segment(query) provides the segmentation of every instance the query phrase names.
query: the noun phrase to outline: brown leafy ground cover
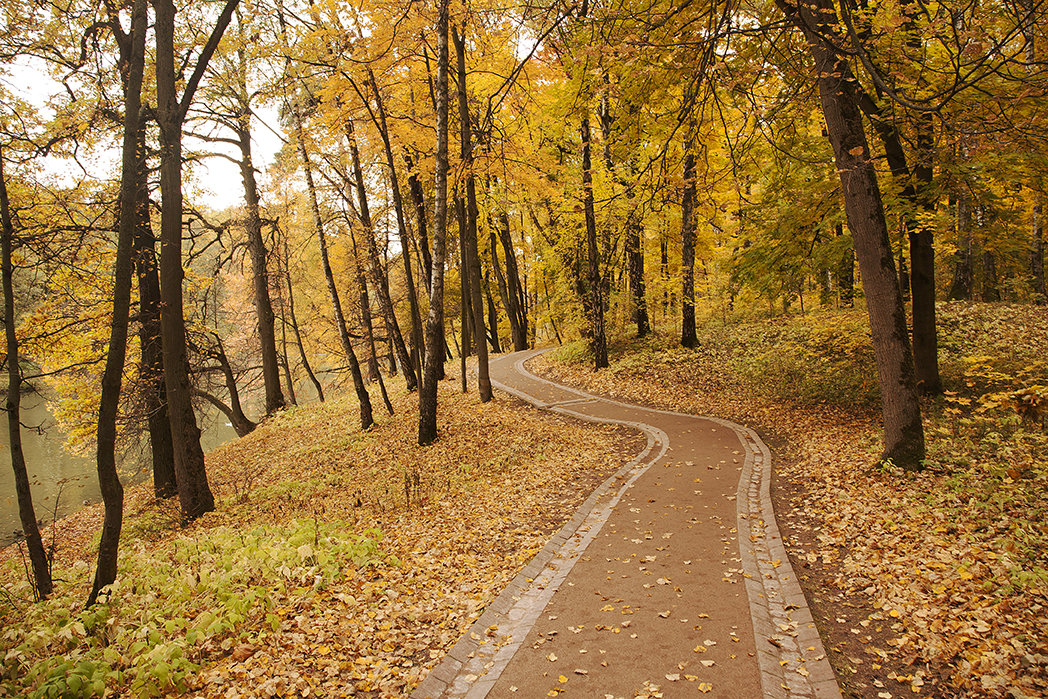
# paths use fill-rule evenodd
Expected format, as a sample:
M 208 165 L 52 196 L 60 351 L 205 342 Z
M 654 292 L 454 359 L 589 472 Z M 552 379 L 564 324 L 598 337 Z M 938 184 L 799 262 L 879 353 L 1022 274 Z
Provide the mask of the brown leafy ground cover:
M 552 378 L 598 393 L 667 409 L 726 418 L 760 429 L 775 450 L 776 473 L 773 490 L 778 520 L 846 697 L 947 696 L 1048 697 L 1048 462 L 1045 429 L 1048 323 L 1045 310 L 1029 306 L 946 304 L 940 307 L 941 364 L 948 394 L 923 405 L 928 436 L 927 469 L 915 475 L 877 462 L 879 446 L 876 382 L 867 326 L 861 310 L 704 325 L 696 350 L 674 347 L 673 338 L 613 342 L 611 369 L 593 373 L 581 342 L 537 359 L 532 367 Z
M 347 398 L 290 410 L 266 422 L 253 433 L 208 455 L 208 466 L 219 509 L 186 527 L 179 526 L 173 504 L 153 502 L 147 486 L 128 489 L 120 578 L 103 604 L 83 612 L 101 513 L 97 505 L 59 522 L 56 533 L 58 593 L 48 603 L 31 604 L 17 548 L 6 549 L 0 575 L 1 659 L 0 696 L 180 695 L 215 697 L 258 696 L 406 696 L 596 485 L 637 449 L 636 434 L 572 423 L 521 408 L 505 396 L 481 407 L 473 395 L 462 396 L 448 380 L 440 389 L 440 441 L 427 449 L 415 445 L 415 396 L 393 391 L 397 412 L 366 434 L 358 430 L 356 402 Z

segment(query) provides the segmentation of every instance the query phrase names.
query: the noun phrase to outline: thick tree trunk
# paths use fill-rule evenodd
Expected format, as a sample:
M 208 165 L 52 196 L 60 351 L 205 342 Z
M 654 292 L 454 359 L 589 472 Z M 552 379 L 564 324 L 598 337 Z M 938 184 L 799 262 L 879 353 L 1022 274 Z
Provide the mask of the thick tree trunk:
M 137 138 L 136 204 L 137 214 L 134 244 L 134 264 L 137 276 L 139 293 L 140 386 L 147 415 L 147 422 L 150 439 L 154 493 L 156 498 L 168 498 L 177 494 L 171 426 L 167 405 L 163 363 L 161 324 L 161 297 L 155 246 L 156 242 L 150 219 L 148 189 L 145 133 L 144 122 L 140 119 Z
M 608 367 L 607 347 L 604 323 L 604 302 L 602 296 L 603 285 L 600 268 L 601 262 L 597 244 L 597 239 L 591 166 L 591 135 L 589 118 L 587 114 L 581 121 L 580 133 L 582 142 L 582 174 L 584 215 L 585 219 L 591 302 L 590 314 L 592 334 L 591 347 L 594 357 L 595 370 Z
M 326 237 L 310 161 L 306 150 L 301 119 L 297 105 L 291 105 L 299 154 L 304 169 L 314 228 L 316 234 L 321 255 L 322 266 L 342 347 L 349 364 L 356 394 L 358 398 L 361 428 L 367 431 L 374 423 L 372 406 L 359 364 L 352 345 L 330 263 Z
M 474 343 L 477 356 L 478 392 L 481 403 L 492 400 L 492 390 L 489 373 L 488 346 L 486 340 L 484 309 L 477 235 L 478 208 L 476 199 L 475 176 L 473 172 L 473 149 L 467 96 L 464 27 L 462 36 L 453 28 L 451 36 L 456 48 L 458 97 L 460 124 L 460 154 L 465 175 L 465 201 L 466 227 L 459 232 L 464 236 L 465 266 L 469 276 L 470 303 L 472 314 Z
M 419 393 L 419 422 L 418 441 L 420 445 L 431 444 L 437 437 L 437 390 L 439 371 L 444 359 L 443 326 L 444 264 L 447 221 L 448 129 L 448 22 L 449 0 L 438 0 L 437 43 L 437 76 L 435 93 L 436 115 L 435 193 L 431 286 L 430 303 L 426 329 L 426 358 L 422 383 Z
M 244 186 L 247 242 L 252 268 L 252 282 L 262 363 L 266 415 L 270 415 L 285 407 L 285 400 L 281 390 L 275 332 L 275 319 L 269 289 L 269 275 L 267 267 L 267 252 L 263 238 L 258 191 L 252 157 L 250 125 L 249 127 L 250 112 L 245 108 L 238 121 L 237 138 L 241 154 L 239 163 Z M 240 99 L 247 101 L 246 86 L 242 86 L 244 93 Z
M 194 92 L 237 4 L 237 0 L 228 0 L 188 82 L 181 103 L 176 96 L 176 84 L 174 32 L 175 8 L 172 0 L 153 0 L 155 12 L 157 117 L 161 158 L 160 179 L 162 198 L 160 272 L 162 304 L 162 328 L 165 380 L 175 457 L 175 469 L 182 517 L 193 519 L 215 508 L 214 498 L 208 483 L 203 453 L 200 444 L 200 433 L 192 405 L 183 309 L 182 230 L 182 125 Z
M 50 596 L 53 590 L 50 564 L 44 548 L 33 504 L 26 462 L 21 440 L 20 405 L 22 380 L 19 362 L 19 345 L 15 330 L 16 323 L 13 284 L 13 267 L 14 229 L 3 167 L 3 153 L 0 147 L 0 216 L 2 220 L 2 257 L 0 261 L 4 302 L 4 324 L 6 340 L 8 379 L 7 394 L 5 407 L 7 415 L 10 457 L 13 471 L 20 521 L 27 546 L 33 575 L 33 589 L 37 600 L 43 600 Z M 119 536 L 119 517 L 117 523 L 117 539 Z M 122 491 L 119 498 L 122 508 Z M 115 554 L 113 565 L 115 579 Z M 116 483 L 119 489 L 119 479 Z
M 864 284 L 881 392 L 884 427 L 884 458 L 906 469 L 921 469 L 924 456 L 924 436 L 905 311 L 896 273 L 879 189 L 856 97 L 854 79 L 847 61 L 838 56 L 831 41 L 835 36 L 835 8 L 830 0 L 810 0 L 795 6 L 776 0 L 779 7 L 805 36 L 814 59 L 821 104 L 842 185 L 846 214 Z
M 681 232 L 682 238 L 682 260 L 681 264 L 682 284 L 682 319 L 681 342 L 682 347 L 694 348 L 697 344 L 694 302 L 694 256 L 695 228 L 694 215 L 696 192 L 695 158 L 691 150 L 691 143 L 685 144 L 684 179 Z
M 386 324 L 386 328 L 405 379 L 407 391 L 414 391 L 417 386 L 417 376 L 401 332 L 390 295 L 387 277 L 380 259 L 365 188 L 362 168 L 351 122 L 347 122 L 347 132 L 358 200 L 358 212 L 363 226 L 369 263 L 368 268 L 375 293 Z

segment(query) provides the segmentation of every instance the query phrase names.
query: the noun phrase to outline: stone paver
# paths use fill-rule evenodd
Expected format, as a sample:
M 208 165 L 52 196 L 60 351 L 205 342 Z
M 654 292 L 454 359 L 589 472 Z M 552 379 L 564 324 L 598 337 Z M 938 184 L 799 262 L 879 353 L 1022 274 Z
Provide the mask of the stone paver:
M 458 697 L 628 696 L 658 691 L 663 696 L 828 698 L 841 696 L 776 526 L 770 500 L 771 458 L 767 448 L 752 430 L 729 422 L 649 409 L 589 395 L 530 375 L 522 365 L 538 351 L 502 356 L 491 363 L 493 381 L 498 388 L 546 410 L 580 419 L 635 427 L 648 437 L 645 449 L 593 492 L 572 518 L 527 565 L 413 693 L 415 698 Z

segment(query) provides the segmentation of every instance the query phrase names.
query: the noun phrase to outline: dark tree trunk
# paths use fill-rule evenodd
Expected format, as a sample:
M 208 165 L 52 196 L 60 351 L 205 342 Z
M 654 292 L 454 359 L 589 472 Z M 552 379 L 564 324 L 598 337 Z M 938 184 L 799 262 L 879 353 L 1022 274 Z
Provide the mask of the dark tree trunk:
M 297 105 L 292 104 L 295 133 L 300 157 L 303 164 L 314 227 L 318 240 L 323 270 L 342 347 L 349 364 L 356 394 L 358 398 L 361 427 L 364 431 L 369 429 L 374 423 L 371 401 L 352 345 L 330 263 L 326 238 L 310 162 L 305 144 L 301 118 Z
M 904 225 L 900 231 L 899 245 L 898 264 L 899 286 L 904 300 L 910 299 L 910 276 L 907 266 L 905 252 L 907 236 L 906 228 Z
M 427 229 L 427 219 L 424 192 L 416 171 L 413 159 L 410 155 L 405 154 L 404 158 L 409 171 L 408 183 L 415 212 L 416 229 L 418 233 L 418 243 L 426 284 L 427 291 L 431 290 L 432 264 L 432 257 L 429 245 Z
M 437 390 L 439 371 L 444 359 L 443 326 L 444 264 L 447 221 L 448 129 L 448 22 L 449 0 L 438 0 L 437 37 L 437 74 L 435 94 L 436 114 L 435 195 L 431 288 L 429 312 L 427 317 L 426 358 L 422 383 L 419 393 L 419 424 L 418 441 L 420 445 L 431 444 L 437 437 Z
M 885 447 L 883 457 L 906 469 L 920 470 L 924 457 L 924 435 L 904 306 L 895 270 L 881 197 L 857 101 L 855 81 L 847 61 L 838 56 L 834 47 L 836 12 L 831 0 L 811 0 L 795 6 L 776 0 L 779 7 L 805 36 L 814 59 L 821 103 L 844 195 L 846 214 L 863 279 L 881 391 Z
M 682 260 L 681 264 L 682 282 L 682 320 L 681 345 L 693 349 L 697 344 L 694 303 L 694 253 L 695 231 L 694 214 L 696 191 L 695 159 L 691 149 L 691 144 L 687 142 L 685 146 L 684 177 L 684 185 L 682 201 L 682 222 L 681 226 L 682 244 Z
M 460 306 L 461 337 L 460 360 L 460 384 L 462 393 L 468 393 L 467 368 L 466 358 L 473 353 L 473 326 L 472 301 L 465 240 L 466 219 L 465 200 L 456 193 L 454 201 L 456 216 L 458 222 L 459 256 Z
M 228 417 L 238 436 L 242 437 L 253 431 L 256 427 L 256 423 L 249 419 L 243 411 L 235 375 L 224 349 L 221 339 L 217 334 L 211 333 L 215 342 L 215 347 L 207 354 L 216 361 L 223 376 L 226 388 L 229 395 L 229 402 L 228 406 L 209 394 L 200 391 L 196 392 L 217 407 Z
M 518 265 L 510 232 L 509 215 L 503 211 L 499 217 L 498 233 L 503 249 L 506 262 L 506 270 L 505 281 L 507 288 L 507 314 L 510 319 L 512 337 L 515 351 L 521 351 L 528 348 L 528 327 L 527 310 Z M 494 235 L 491 239 L 493 263 L 497 269 L 498 264 L 494 241 Z
M 985 302 L 999 302 L 1001 299 L 996 261 L 996 255 L 984 243 L 982 255 L 982 300 Z
M 939 370 L 936 318 L 935 257 L 933 244 L 934 230 L 924 219 L 918 218 L 908 225 L 910 245 L 910 282 L 912 291 L 913 343 L 914 364 L 918 390 L 925 395 L 938 395 L 943 391 Z M 915 202 L 922 212 L 930 217 L 935 212 L 937 199 L 933 186 L 933 159 L 934 138 L 930 114 L 918 116 L 916 143 L 917 161 L 913 167 Z
M 182 164 L 182 126 L 194 93 L 236 7 L 238 0 L 227 1 L 186 85 L 181 101 L 176 96 L 175 48 L 174 41 L 175 9 L 173 0 L 153 0 L 155 13 L 157 117 L 161 158 L 160 179 L 162 198 L 160 272 L 162 307 L 161 317 L 166 391 L 174 449 L 176 479 L 183 518 L 193 519 L 214 509 L 215 503 L 208 483 L 198 427 L 192 404 L 192 388 L 189 381 L 187 347 L 183 313 L 182 226 L 181 168 Z
M 490 289 L 490 278 L 485 276 L 484 285 L 484 290 L 487 303 L 488 317 L 487 327 L 489 328 L 488 339 L 490 343 L 492 352 L 498 354 L 502 352 L 500 344 L 499 331 L 498 314 Z
M 453 28 L 451 37 L 455 45 L 457 60 L 457 79 L 460 126 L 460 154 L 465 175 L 465 202 L 466 224 L 464 229 L 460 228 L 460 234 L 464 236 L 465 266 L 469 276 L 470 298 L 473 326 L 474 345 L 477 357 L 478 392 L 481 403 L 488 402 L 492 399 L 492 389 L 489 374 L 488 347 L 485 337 L 484 301 L 481 285 L 481 274 L 478 250 L 477 229 L 478 210 L 473 169 L 473 149 L 467 95 L 464 26 L 462 36 Z
M 1046 289 L 1044 266 L 1043 204 L 1041 198 L 1038 194 L 1037 200 L 1033 207 L 1032 214 L 1031 239 L 1030 251 L 1031 255 L 1031 287 L 1035 297 L 1034 302 L 1039 305 L 1044 305 L 1048 300 L 1048 293 Z
M 957 198 L 956 206 L 957 228 L 957 249 L 955 257 L 953 278 L 948 296 L 949 300 L 971 300 L 973 288 L 973 225 L 971 203 L 967 196 L 963 194 Z
M 150 219 L 148 189 L 145 132 L 144 122 L 140 120 L 137 137 L 136 206 L 137 214 L 134 245 L 134 262 L 138 280 L 139 297 L 140 383 L 150 439 L 154 492 L 156 498 L 168 498 L 177 494 L 171 426 L 167 405 L 162 348 L 160 287 L 155 246 L 156 242 Z
M 44 548 L 33 504 L 30 483 L 21 439 L 20 404 L 22 381 L 19 362 L 19 345 L 15 330 L 16 323 L 13 284 L 13 264 L 12 260 L 15 236 L 3 166 L 3 152 L 0 148 L 0 216 L 2 220 L 2 258 L 2 281 L 4 300 L 4 324 L 6 340 L 8 383 L 5 408 L 7 413 L 10 457 L 13 471 L 20 521 L 26 542 L 33 574 L 33 590 L 37 600 L 44 600 L 52 594 L 53 589 L 50 564 Z M 122 513 L 122 490 L 119 494 L 119 512 Z M 115 580 L 115 554 L 113 560 L 113 576 Z M 119 520 L 118 516 L 116 537 L 119 538 Z M 120 486 L 117 478 L 116 483 L 118 490 Z
M 643 231 L 642 220 L 632 190 L 629 196 L 630 202 L 630 211 L 626 226 L 625 244 L 633 309 L 633 319 L 637 327 L 637 337 L 644 337 L 651 331 L 646 302 L 646 293 L 644 275 L 644 268 Z
M 245 202 L 247 245 L 252 267 L 252 282 L 262 363 L 266 415 L 270 415 L 285 407 L 285 400 L 281 390 L 275 332 L 275 319 L 269 289 L 269 273 L 267 267 L 267 252 L 263 238 L 258 191 L 252 157 L 250 125 L 250 112 L 246 107 L 247 98 L 246 85 L 242 85 L 241 99 L 246 105 L 238 120 L 237 138 L 241 156 L 239 163 L 245 192 Z
M 117 472 L 116 457 L 117 419 L 127 345 L 133 272 L 132 253 L 133 242 L 139 221 L 138 198 L 139 163 L 138 140 L 145 55 L 145 37 L 147 25 L 145 0 L 136 0 L 133 7 L 131 33 L 122 37 L 121 63 L 124 70 L 124 118 L 116 259 L 114 263 L 113 309 L 107 355 L 100 390 L 96 445 L 96 463 L 100 489 L 104 504 L 104 515 L 96 570 L 86 606 L 93 606 L 103 588 L 115 582 L 117 571 L 117 558 L 123 514 L 123 488 Z M 10 300 L 9 277 L 5 268 L 5 294 Z
M 366 193 L 362 168 L 351 122 L 347 122 L 348 138 L 358 199 L 359 215 L 363 226 L 369 262 L 368 269 L 375 292 L 385 321 L 387 333 L 391 341 L 405 379 L 407 391 L 414 391 L 417 387 L 417 377 L 397 320 L 388 285 L 388 279 L 380 259 Z
M 361 255 L 357 247 L 356 239 L 351 230 L 350 235 L 353 248 L 355 278 L 357 283 L 361 322 L 364 330 L 364 336 L 368 351 L 367 359 L 368 373 L 367 379 L 369 383 L 377 382 L 381 377 L 378 360 L 369 296 L 369 292 L 366 277 L 361 259 Z
M 287 323 L 284 317 L 282 305 L 281 308 L 281 365 L 284 372 L 287 389 L 287 395 L 289 404 L 293 406 L 297 406 L 297 398 L 294 386 L 293 378 L 291 372 L 287 347 L 288 346 L 286 328 L 287 330 Z
M 593 352 L 595 370 L 608 367 L 608 361 L 604 319 L 604 308 L 602 294 L 603 287 L 600 268 L 600 255 L 598 251 L 591 166 L 591 139 L 589 115 L 583 117 L 580 129 L 582 144 L 582 175 L 584 202 L 584 210 L 589 270 L 589 290 L 592 298 L 590 311 L 592 334 L 591 347 Z

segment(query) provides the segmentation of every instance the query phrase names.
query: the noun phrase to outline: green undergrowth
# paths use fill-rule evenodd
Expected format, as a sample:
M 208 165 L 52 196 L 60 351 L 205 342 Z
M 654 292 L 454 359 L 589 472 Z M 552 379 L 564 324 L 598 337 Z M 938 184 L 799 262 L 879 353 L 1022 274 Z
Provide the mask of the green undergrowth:
M 222 525 L 197 534 L 185 533 L 158 545 L 139 540 L 121 555 L 121 574 L 92 609 L 83 610 L 83 591 L 90 584 L 91 566 L 82 561 L 56 571 L 57 593 L 44 603 L 19 602 L 32 594 L 27 583 L 12 585 L 0 603 L 3 657 L 0 696 L 79 697 L 104 695 L 107 687 L 120 687 L 132 696 L 154 696 L 185 690 L 187 678 L 197 671 L 204 656 L 218 650 L 225 651 L 261 632 L 278 630 L 281 621 L 272 613 L 275 603 L 290 596 L 309 596 L 358 569 L 381 563 L 397 564 L 381 547 L 381 533 L 374 530 L 357 535 L 343 523 L 295 520 L 288 523 L 244 531 Z M 4 571 L 5 579 L 17 579 L 17 571 Z

